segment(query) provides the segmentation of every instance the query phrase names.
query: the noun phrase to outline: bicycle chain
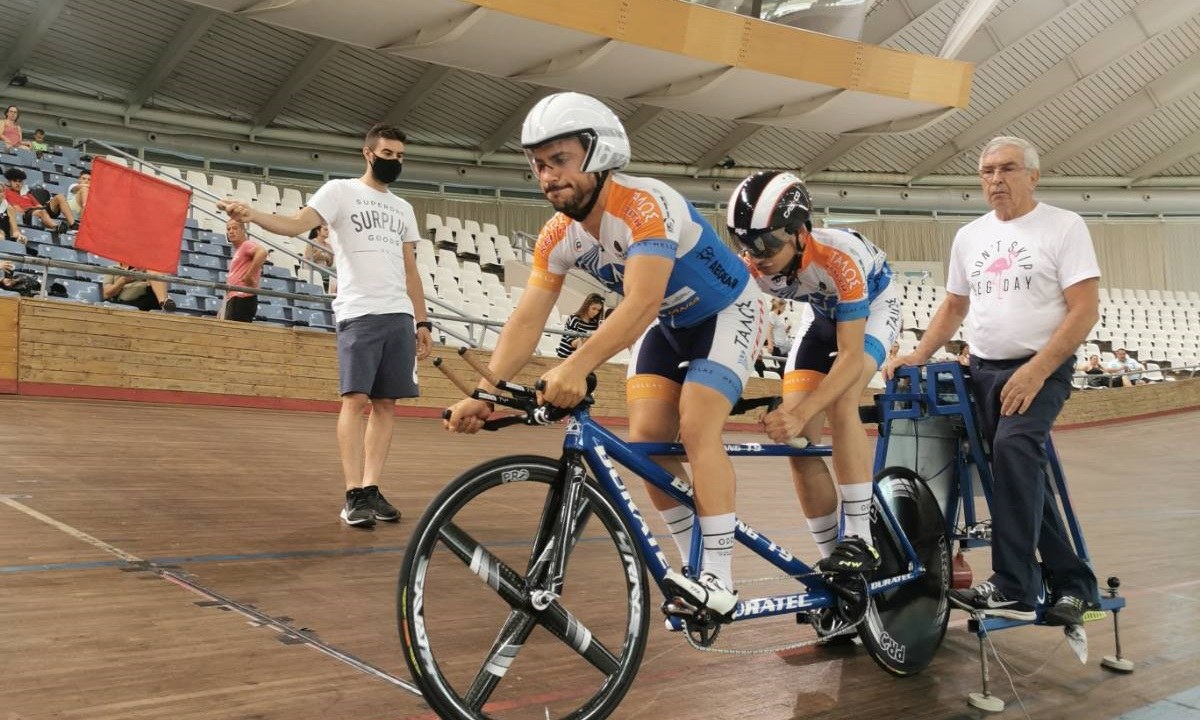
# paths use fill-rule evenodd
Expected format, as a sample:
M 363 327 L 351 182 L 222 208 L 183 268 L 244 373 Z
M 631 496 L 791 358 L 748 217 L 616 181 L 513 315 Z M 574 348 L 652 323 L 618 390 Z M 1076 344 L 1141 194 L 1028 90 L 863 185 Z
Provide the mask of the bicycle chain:
M 775 647 L 754 649 L 722 648 L 701 645 L 694 640 L 684 620 L 684 627 L 680 630 L 688 643 L 693 649 L 710 653 L 741 656 L 750 656 L 768 654 L 774 654 L 803 648 L 819 644 L 823 638 L 819 637 L 809 640 Z M 798 575 L 785 575 L 751 579 L 739 581 L 739 586 L 791 579 L 799 579 L 820 576 L 824 574 L 819 572 L 814 572 Z M 866 618 L 865 612 L 862 617 L 841 630 L 857 628 Z

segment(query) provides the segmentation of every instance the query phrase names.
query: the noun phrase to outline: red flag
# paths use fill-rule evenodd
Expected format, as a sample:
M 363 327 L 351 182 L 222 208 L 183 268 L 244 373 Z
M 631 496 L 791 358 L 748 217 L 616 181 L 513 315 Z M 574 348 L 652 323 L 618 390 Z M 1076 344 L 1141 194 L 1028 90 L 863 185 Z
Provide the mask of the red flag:
M 191 190 L 99 157 L 93 161 L 91 187 L 86 208 L 75 243 L 76 248 L 137 268 L 173 274 L 178 270 L 182 236 L 190 200 Z

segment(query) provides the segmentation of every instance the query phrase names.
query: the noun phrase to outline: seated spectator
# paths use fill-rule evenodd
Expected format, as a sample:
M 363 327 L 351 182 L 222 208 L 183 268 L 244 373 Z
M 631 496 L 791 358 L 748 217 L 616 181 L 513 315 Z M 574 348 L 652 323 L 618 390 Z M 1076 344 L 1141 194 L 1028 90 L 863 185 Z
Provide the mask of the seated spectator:
M 230 261 L 226 282 L 231 285 L 255 288 L 259 287 L 262 267 L 268 256 L 268 250 L 246 236 L 245 224 L 231 218 L 227 223 L 227 236 L 235 251 Z M 249 323 L 253 321 L 257 313 L 258 299 L 256 294 L 241 291 L 227 290 L 220 318 L 229 320 Z
M 333 251 L 329 240 L 330 232 L 327 225 L 323 224 L 310 231 L 308 236 L 310 240 L 320 246 L 306 245 L 303 257 L 314 264 L 326 268 L 334 268 L 334 262 Z M 336 278 L 330 275 L 305 266 L 310 282 L 322 286 L 328 293 L 336 293 Z
M 30 144 L 24 141 L 20 125 L 18 124 L 19 110 L 16 106 L 9 106 L 6 110 L 5 116 L 2 127 L 0 127 L 0 138 L 3 142 L 5 151 L 10 151 L 16 148 L 29 148 Z
M 6 200 L 13 209 L 21 209 L 25 226 L 32 225 L 32 217 L 37 217 L 46 229 L 57 229 L 59 233 L 67 232 L 76 221 L 65 197 L 60 194 L 51 196 L 49 192 L 41 187 L 31 190 L 25 185 L 26 175 L 20 168 L 10 168 L 3 173 L 8 185 L 5 190 Z
M 34 131 L 33 138 L 29 143 L 29 147 L 34 151 L 39 159 L 50 149 L 45 139 L 45 131 L 39 128 Z
M 6 240 L 13 240 L 26 245 L 27 239 L 21 231 L 16 219 L 16 212 L 9 212 L 10 208 L 5 196 L 0 193 L 0 229 L 3 233 Z
M 90 188 L 90 183 L 91 175 L 90 170 L 83 170 L 80 175 L 77 182 L 71 185 L 68 190 L 68 206 L 77 218 L 81 218 L 85 208 Z
M 162 309 L 167 312 L 173 312 L 176 308 L 175 303 L 168 295 L 168 286 L 165 281 L 155 280 L 139 280 L 125 275 L 109 274 L 104 277 L 102 288 L 102 296 L 104 300 L 133 306 L 145 311 Z M 119 265 L 120 268 L 128 270 L 139 270 L 126 265 Z
M 15 266 L 9 261 L 0 261 L 0 270 L 2 274 L 0 278 L 0 290 L 17 293 L 26 297 L 34 297 L 42 287 L 36 277 L 28 274 L 15 272 Z
M 597 293 L 592 293 L 587 296 L 578 310 L 568 318 L 565 324 L 565 330 L 583 334 L 583 336 L 577 336 L 563 335 L 556 352 L 557 356 L 561 358 L 567 358 L 577 349 L 583 345 L 591 334 L 598 328 L 605 309 L 604 297 Z
M 1128 386 L 1146 383 L 1139 371 L 1144 370 L 1144 366 L 1135 359 L 1129 356 L 1125 348 L 1117 348 L 1114 352 L 1115 358 L 1104 366 L 1107 373 L 1114 374 L 1121 374 L 1119 378 L 1110 378 L 1113 387 L 1119 385 Z
M 1089 357 L 1087 361 L 1078 365 L 1076 369 L 1079 372 L 1092 376 L 1087 379 L 1086 385 L 1089 387 L 1111 387 L 1115 381 L 1120 385 L 1119 379 L 1107 377 L 1107 373 L 1101 364 L 1099 355 L 1094 354 Z
M 888 354 L 888 358 L 894 358 L 899 356 L 900 349 L 900 345 L 899 341 L 894 341 L 891 345 Z

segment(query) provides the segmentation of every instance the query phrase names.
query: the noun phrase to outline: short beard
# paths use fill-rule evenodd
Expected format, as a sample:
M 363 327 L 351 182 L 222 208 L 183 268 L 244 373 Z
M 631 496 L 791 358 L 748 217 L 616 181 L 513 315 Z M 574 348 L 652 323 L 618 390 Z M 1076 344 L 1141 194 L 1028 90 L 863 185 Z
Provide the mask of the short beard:
M 583 195 L 578 193 L 569 201 L 562 203 L 551 203 L 555 210 L 578 222 L 585 220 L 587 215 L 594 206 L 592 198 L 600 190 L 600 183 L 596 182 L 590 193 Z M 583 208 L 588 208 L 588 212 L 583 212 Z

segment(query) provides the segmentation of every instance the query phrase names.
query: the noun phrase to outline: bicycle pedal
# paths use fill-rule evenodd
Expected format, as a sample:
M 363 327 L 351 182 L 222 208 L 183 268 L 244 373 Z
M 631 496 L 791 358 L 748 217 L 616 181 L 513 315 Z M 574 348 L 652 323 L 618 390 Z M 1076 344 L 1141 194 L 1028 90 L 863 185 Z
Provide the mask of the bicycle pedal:
M 684 619 L 696 619 L 700 614 L 700 608 L 692 605 L 683 598 L 677 596 L 668 599 L 662 604 L 661 609 L 664 615 L 683 618 Z

